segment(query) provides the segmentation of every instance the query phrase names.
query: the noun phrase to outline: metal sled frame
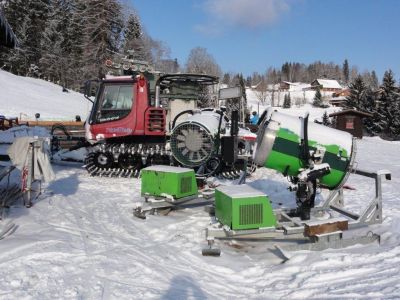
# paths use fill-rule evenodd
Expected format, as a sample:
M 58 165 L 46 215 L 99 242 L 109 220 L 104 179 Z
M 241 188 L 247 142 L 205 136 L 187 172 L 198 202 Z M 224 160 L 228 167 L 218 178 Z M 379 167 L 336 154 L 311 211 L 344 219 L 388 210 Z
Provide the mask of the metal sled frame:
M 230 239 L 254 241 L 258 241 L 263 240 L 273 242 L 285 241 L 286 242 L 294 242 L 284 246 L 274 245 L 287 260 L 291 256 L 286 253 L 292 251 L 307 250 L 318 251 L 330 248 L 337 249 L 357 244 L 367 244 L 376 241 L 380 242 L 380 236 L 371 232 L 364 236 L 357 236 L 349 238 L 344 238 L 343 234 L 358 228 L 366 227 L 370 225 L 382 223 L 382 179 L 391 180 L 391 173 L 386 170 L 381 170 L 373 173 L 361 170 L 355 170 L 353 173 L 370 178 L 375 180 L 375 195 L 369 202 L 359 215 L 343 209 L 344 199 L 342 186 L 332 191 L 321 206 L 316 207 L 312 209 L 312 215 L 320 213 L 331 213 L 336 212 L 340 217 L 331 218 L 317 222 L 322 225 L 343 221 L 348 222 L 348 231 L 337 230 L 323 234 L 305 235 L 305 227 L 313 224 L 313 220 L 301 222 L 299 218 L 291 217 L 296 209 L 280 209 L 274 210 L 277 220 L 277 226 L 273 227 L 250 230 L 232 230 L 226 226 L 222 226 L 220 223 L 209 226 L 206 230 L 206 239 L 208 243 L 208 248 L 203 249 L 203 255 L 220 255 L 220 250 L 213 247 L 216 239 Z
M 156 197 L 149 195 L 144 195 L 145 204 L 142 206 L 135 208 L 133 212 L 134 216 L 145 219 L 147 214 L 168 214 L 172 210 L 176 210 L 191 207 L 204 206 L 209 205 L 214 203 L 214 190 L 207 190 L 195 195 L 184 197 L 179 199 L 175 199 L 168 197 Z

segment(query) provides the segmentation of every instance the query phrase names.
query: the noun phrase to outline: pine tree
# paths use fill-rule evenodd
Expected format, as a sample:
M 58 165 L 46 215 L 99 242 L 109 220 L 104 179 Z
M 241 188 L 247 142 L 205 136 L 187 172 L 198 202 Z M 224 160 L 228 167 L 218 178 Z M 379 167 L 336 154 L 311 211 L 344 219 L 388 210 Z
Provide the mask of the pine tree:
M 26 52 L 22 50 L 25 46 L 26 40 L 26 30 L 29 23 L 28 18 L 28 13 L 27 8 L 26 1 L 22 0 L 9 0 L 4 8 L 5 15 L 9 23 L 17 37 L 20 43 L 20 47 L 18 49 L 6 50 L 2 53 L 1 57 L 2 63 L 6 65 L 10 71 L 16 74 L 21 74 L 25 75 L 28 68 L 28 64 L 26 56 Z
M 42 72 L 47 78 L 58 81 L 64 87 L 69 87 L 72 82 L 69 77 L 68 71 L 72 68 L 71 59 L 71 51 L 72 49 L 70 33 L 69 29 L 71 25 L 72 13 L 69 1 L 63 0 L 51 0 L 49 19 L 49 21 L 44 33 L 42 43 L 42 56 L 40 60 L 40 65 Z
M 85 77 L 86 72 L 84 71 L 85 65 L 84 51 L 85 53 L 85 45 L 87 41 L 86 29 L 88 25 L 88 20 L 84 17 L 87 8 L 87 4 L 86 0 L 70 0 L 71 4 L 71 14 L 70 27 L 66 30 L 68 30 L 68 36 L 70 40 L 71 51 L 69 56 L 70 58 L 70 66 L 67 71 L 68 77 L 71 82 L 72 87 L 76 89 L 79 88 L 83 80 L 88 79 L 93 79 L 89 77 Z
M 326 126 L 330 126 L 331 124 L 331 122 L 328 115 L 327 111 L 325 111 L 322 118 L 322 124 Z
M 42 49 L 41 45 L 45 29 L 47 25 L 48 18 L 50 7 L 50 0 L 28 0 L 26 6 L 27 4 L 28 18 L 28 25 L 26 31 L 26 40 L 25 47 L 26 55 L 29 65 L 39 66 L 39 61 L 42 55 Z
M 362 98 L 361 109 L 366 112 L 371 114 L 374 116 L 371 118 L 363 118 L 363 123 L 364 127 L 369 134 L 372 135 L 377 135 L 378 133 L 376 130 L 376 124 L 378 124 L 380 120 L 376 110 L 376 92 L 369 87 L 367 87 L 364 93 L 364 97 Z
M 135 59 L 149 61 L 148 52 L 146 46 L 143 39 L 143 33 L 141 23 L 139 18 L 136 13 L 131 13 L 128 17 L 127 21 L 125 25 L 124 34 L 124 43 L 123 50 L 125 54 L 133 50 L 133 55 Z
M 229 73 L 224 73 L 222 81 L 222 83 L 228 85 L 229 87 L 231 79 L 231 78 Z
M 370 86 L 372 90 L 377 90 L 379 87 L 379 81 L 377 77 L 376 72 L 373 70 L 372 69 L 371 76 L 371 86 Z
M 365 95 L 365 90 L 366 88 L 362 78 L 360 74 L 349 86 L 350 90 L 350 95 L 346 98 L 345 103 L 345 107 L 347 108 L 354 109 L 358 110 L 361 109 L 362 103 L 364 101 L 363 99 Z
M 322 96 L 320 90 L 320 89 L 321 88 L 317 87 L 313 102 L 313 106 L 317 107 L 321 107 L 323 103 L 322 102 Z
M 111 57 L 114 53 L 119 51 L 123 26 L 122 13 L 122 8 L 118 0 L 110 0 L 106 1 L 100 0 L 86 0 L 86 6 L 81 15 L 85 22 L 84 34 L 85 36 L 84 68 L 85 72 L 84 77 L 87 78 L 94 77 L 103 78 L 106 72 L 104 65 L 105 61 Z
M 284 99 L 283 108 L 290 108 L 291 106 L 291 99 L 290 94 L 285 94 Z
M 348 60 L 346 58 L 343 64 L 343 74 L 344 80 L 346 84 L 349 82 L 350 75 L 349 68 Z
M 390 138 L 396 138 L 400 133 L 400 97 L 398 92 L 396 92 L 395 80 L 393 74 L 391 70 L 385 72 L 382 84 L 380 88 L 379 104 L 377 112 L 377 116 L 379 117 L 379 121 L 377 124 L 376 131 L 381 133 L 383 137 Z

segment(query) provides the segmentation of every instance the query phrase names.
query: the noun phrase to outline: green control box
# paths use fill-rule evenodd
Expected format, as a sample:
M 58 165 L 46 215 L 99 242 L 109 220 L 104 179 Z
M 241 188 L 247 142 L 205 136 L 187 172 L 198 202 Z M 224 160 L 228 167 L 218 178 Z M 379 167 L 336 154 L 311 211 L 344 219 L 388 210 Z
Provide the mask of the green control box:
M 198 190 L 194 171 L 192 169 L 169 166 L 157 165 L 145 168 L 141 170 L 141 195 L 149 195 L 157 197 L 165 197 L 166 195 L 171 196 L 175 199 L 178 199 L 198 194 Z
M 274 227 L 276 224 L 276 218 L 268 198 L 265 194 L 247 185 L 237 185 L 235 186 L 226 186 L 218 187 L 215 192 L 215 216 L 222 224 L 230 227 L 231 229 L 236 230 L 255 229 L 269 227 Z

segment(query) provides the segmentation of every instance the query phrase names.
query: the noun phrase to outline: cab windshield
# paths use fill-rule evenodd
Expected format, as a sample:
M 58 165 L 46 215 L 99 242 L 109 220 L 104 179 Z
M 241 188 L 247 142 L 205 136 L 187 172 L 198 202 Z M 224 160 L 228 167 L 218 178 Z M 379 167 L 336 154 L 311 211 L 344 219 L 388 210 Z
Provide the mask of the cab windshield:
M 101 94 L 99 97 L 99 101 L 97 106 L 96 121 L 99 123 L 115 120 L 121 119 L 127 116 L 131 111 L 134 99 L 133 98 L 133 87 L 132 82 L 128 84 L 111 84 L 105 85 Z

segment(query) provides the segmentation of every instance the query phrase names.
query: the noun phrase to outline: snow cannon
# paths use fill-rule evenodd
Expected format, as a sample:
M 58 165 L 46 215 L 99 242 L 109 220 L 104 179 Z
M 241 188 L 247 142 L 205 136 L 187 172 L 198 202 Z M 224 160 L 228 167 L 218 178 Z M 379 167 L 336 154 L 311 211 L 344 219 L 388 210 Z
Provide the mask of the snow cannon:
M 223 112 L 204 110 L 193 110 L 186 120 L 175 126 L 175 122 L 180 115 L 177 116 L 174 121 L 170 142 L 172 155 L 178 162 L 184 166 L 193 168 L 198 167 L 206 163 L 218 152 L 220 134 L 224 132 L 227 120 Z
M 293 185 L 290 189 L 296 192 L 297 201 L 301 214 L 306 213 L 302 217 L 308 219 L 309 208 L 314 207 L 315 192 L 317 185 L 332 190 L 343 185 L 349 171 L 354 158 L 353 143 L 353 138 L 351 134 L 314 123 L 308 123 L 308 115 L 301 117 L 292 116 L 268 109 L 262 116 L 261 123 L 257 135 L 256 149 L 253 158 L 257 165 L 276 170 L 289 178 Z

